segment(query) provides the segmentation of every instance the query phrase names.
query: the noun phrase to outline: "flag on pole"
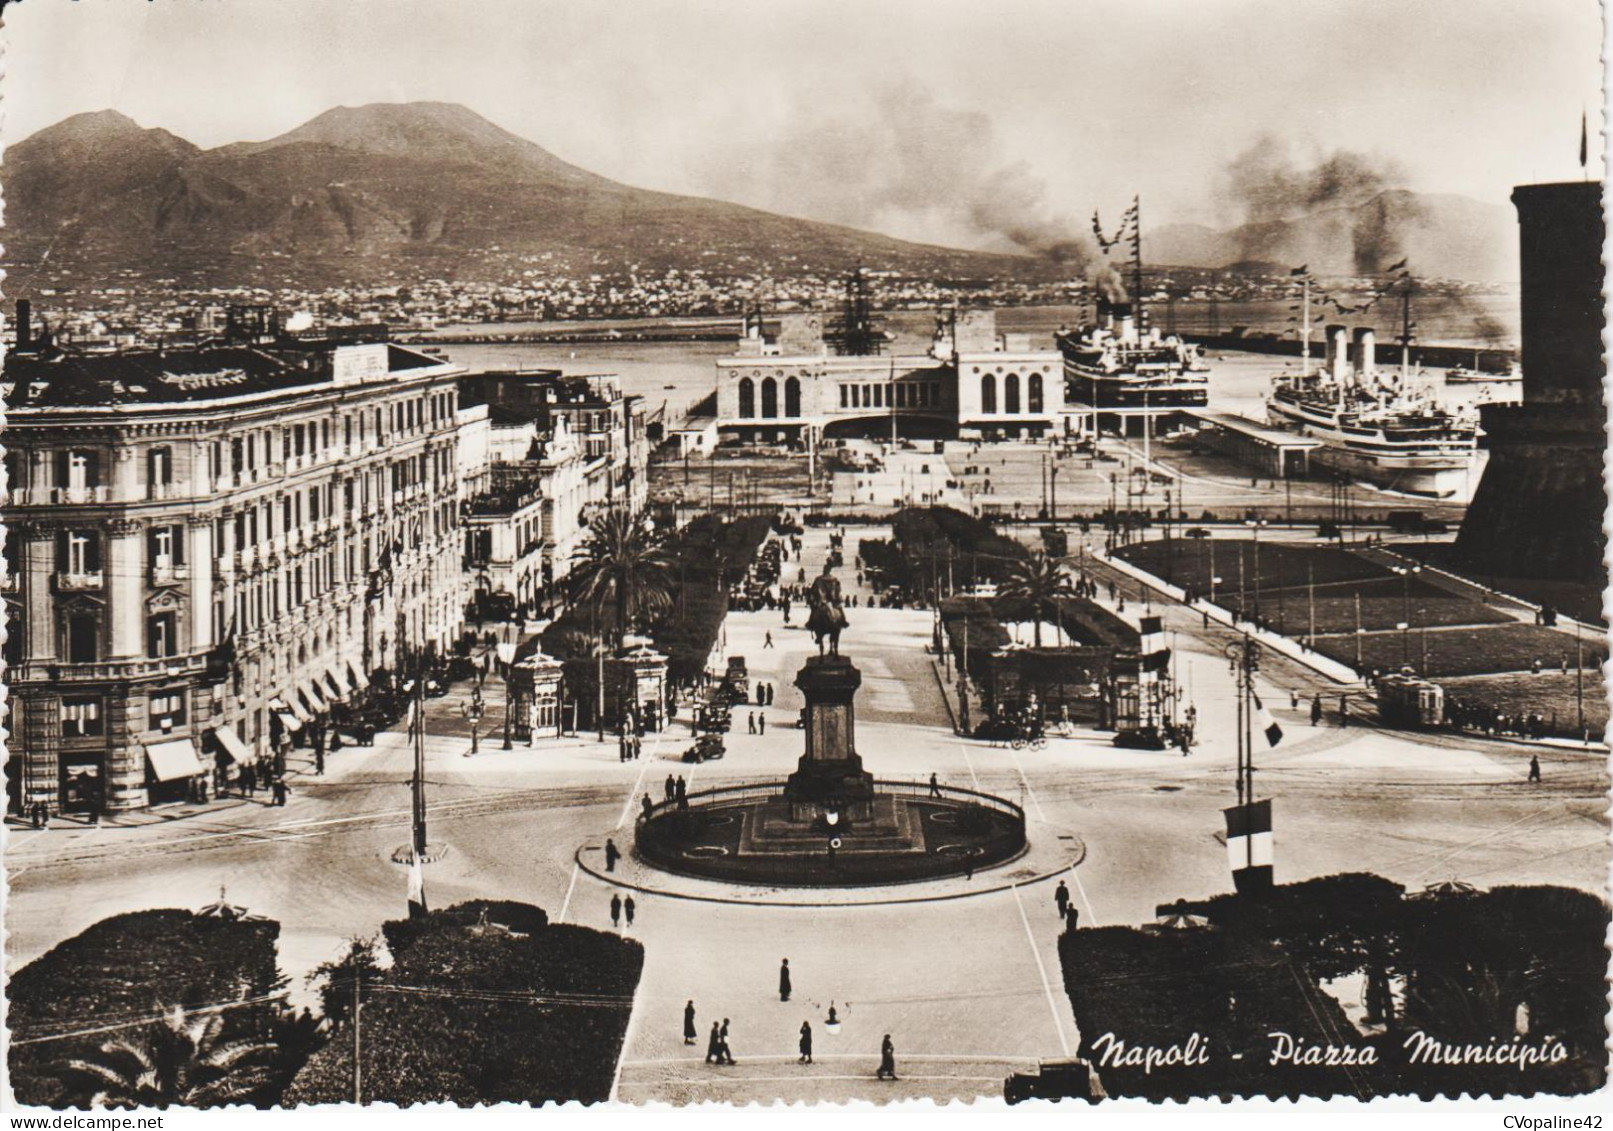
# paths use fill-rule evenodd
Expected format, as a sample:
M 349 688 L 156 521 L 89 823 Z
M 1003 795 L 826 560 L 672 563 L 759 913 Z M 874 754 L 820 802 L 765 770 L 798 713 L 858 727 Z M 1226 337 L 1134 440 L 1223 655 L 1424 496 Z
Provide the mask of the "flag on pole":
M 1238 893 L 1269 890 L 1273 883 L 1274 860 L 1271 801 L 1267 799 L 1224 809 L 1227 831 L 1226 840 L 1229 863 Z
M 1139 652 L 1145 656 L 1154 654 L 1164 649 L 1165 641 L 1161 618 L 1157 616 L 1146 616 L 1141 618 L 1139 623 L 1140 635 Z
M 1251 692 L 1256 712 L 1256 716 L 1258 724 L 1264 732 L 1270 747 L 1275 747 L 1280 743 L 1283 731 L 1265 707 L 1257 694 Z
M 422 864 L 418 853 L 411 853 L 408 893 L 409 918 L 421 918 L 427 914 L 427 908 L 424 889 L 424 880 Z

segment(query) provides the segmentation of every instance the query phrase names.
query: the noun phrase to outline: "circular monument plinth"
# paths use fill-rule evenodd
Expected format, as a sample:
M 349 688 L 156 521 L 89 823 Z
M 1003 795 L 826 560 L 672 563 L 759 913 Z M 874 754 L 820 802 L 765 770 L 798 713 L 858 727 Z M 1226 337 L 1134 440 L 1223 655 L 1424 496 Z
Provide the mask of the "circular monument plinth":
M 899 884 L 970 874 L 1014 860 L 1027 850 L 1024 814 L 1019 806 L 992 795 L 964 789 L 875 781 L 872 796 L 845 807 L 805 806 L 787 794 L 787 782 L 717 789 L 689 795 L 684 805 L 659 805 L 636 822 L 635 851 L 641 862 L 670 872 L 731 883 L 783 887 L 852 887 Z

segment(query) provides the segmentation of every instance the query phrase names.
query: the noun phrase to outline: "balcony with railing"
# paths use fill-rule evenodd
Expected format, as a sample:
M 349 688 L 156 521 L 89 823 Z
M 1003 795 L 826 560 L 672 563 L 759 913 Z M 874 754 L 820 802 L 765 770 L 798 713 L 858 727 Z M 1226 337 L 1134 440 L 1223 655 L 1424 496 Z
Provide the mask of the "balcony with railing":
M 78 571 L 61 571 L 56 574 L 56 589 L 63 592 L 101 590 L 104 586 L 104 574 L 101 569 Z
M 34 660 L 27 661 L 12 670 L 18 683 L 76 683 L 176 678 L 201 675 L 208 672 L 210 659 L 215 656 L 214 648 L 168 657 L 141 657 L 80 663 Z
M 462 516 L 509 516 L 542 502 L 543 496 L 540 484 L 534 482 L 505 484 L 477 494 L 464 502 L 462 509 Z
M 150 582 L 154 585 L 166 585 L 179 583 L 189 579 L 189 569 L 187 565 L 170 562 L 160 562 L 151 564 L 150 573 Z

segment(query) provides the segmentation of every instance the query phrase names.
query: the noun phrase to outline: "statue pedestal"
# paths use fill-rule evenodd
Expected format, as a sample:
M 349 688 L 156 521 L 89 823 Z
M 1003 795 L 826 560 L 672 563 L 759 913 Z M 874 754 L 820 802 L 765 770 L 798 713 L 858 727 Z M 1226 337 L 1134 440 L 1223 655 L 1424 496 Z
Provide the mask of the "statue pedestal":
M 861 674 L 848 658 L 836 654 L 811 657 L 796 676 L 795 685 L 802 691 L 806 704 L 806 751 L 785 786 L 784 795 L 793 819 L 811 820 L 820 812 L 831 808 L 852 818 L 869 816 L 874 793 L 872 774 L 864 771 L 855 747 L 854 696 L 861 684 Z

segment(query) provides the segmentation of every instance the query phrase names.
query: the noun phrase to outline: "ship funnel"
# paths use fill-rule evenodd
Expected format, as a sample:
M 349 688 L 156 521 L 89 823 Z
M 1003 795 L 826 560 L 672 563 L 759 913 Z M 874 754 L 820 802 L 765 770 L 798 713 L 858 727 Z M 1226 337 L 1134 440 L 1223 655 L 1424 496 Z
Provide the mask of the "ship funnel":
M 1347 327 L 1340 325 L 1330 325 L 1326 328 L 1327 364 L 1330 377 L 1336 383 L 1344 383 L 1347 374 L 1348 332 Z
M 1119 340 L 1127 344 L 1136 344 L 1138 340 L 1136 321 L 1131 306 L 1127 304 L 1120 304 L 1117 308 L 1118 317 L 1116 331 Z
M 1370 327 L 1357 327 L 1354 332 L 1355 370 L 1360 381 L 1364 384 L 1372 381 L 1375 373 L 1375 331 Z

